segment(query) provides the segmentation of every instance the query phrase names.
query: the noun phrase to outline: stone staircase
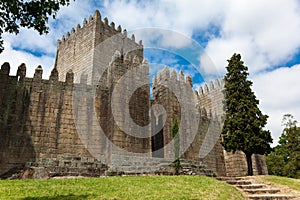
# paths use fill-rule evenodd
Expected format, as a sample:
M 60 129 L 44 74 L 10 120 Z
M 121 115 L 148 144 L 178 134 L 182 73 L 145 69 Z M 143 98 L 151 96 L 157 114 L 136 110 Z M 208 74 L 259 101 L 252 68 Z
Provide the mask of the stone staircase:
M 269 185 L 265 184 L 256 183 L 251 177 L 219 177 L 216 179 L 223 181 L 224 181 L 232 185 L 233 185 L 243 192 L 244 195 L 246 199 L 261 200 L 299 200 L 300 198 L 299 196 L 297 197 L 293 195 L 287 194 L 283 194 L 280 189 L 270 187 Z

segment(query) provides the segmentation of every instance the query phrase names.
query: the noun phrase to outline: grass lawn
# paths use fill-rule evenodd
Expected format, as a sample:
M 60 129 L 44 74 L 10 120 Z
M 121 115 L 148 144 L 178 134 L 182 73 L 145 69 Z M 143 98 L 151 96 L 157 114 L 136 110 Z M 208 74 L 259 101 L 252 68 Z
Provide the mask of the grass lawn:
M 12 199 L 35 200 L 39 199 L 46 200 L 71 199 L 102 199 L 149 199 L 153 200 L 158 199 L 207 199 L 211 200 L 216 199 L 222 199 L 226 200 L 230 199 L 235 200 L 243 199 L 242 194 L 235 188 L 223 182 L 208 177 L 198 176 L 134 176 L 130 177 L 117 177 L 95 178 L 60 179 L 38 180 L 0 180 L 0 199 Z
M 300 179 L 296 179 L 284 177 L 274 176 L 263 176 L 261 177 L 264 181 L 268 182 L 281 185 L 286 186 L 287 186 L 292 189 L 297 190 L 300 192 Z

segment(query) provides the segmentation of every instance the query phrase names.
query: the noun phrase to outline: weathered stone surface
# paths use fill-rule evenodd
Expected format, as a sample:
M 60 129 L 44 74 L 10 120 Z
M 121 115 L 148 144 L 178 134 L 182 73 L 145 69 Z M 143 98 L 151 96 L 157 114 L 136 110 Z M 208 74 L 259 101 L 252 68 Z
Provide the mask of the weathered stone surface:
M 44 178 L 56 176 L 97 176 L 102 175 L 109 169 L 108 174 L 125 173 L 129 174 L 156 173 L 154 169 L 161 169 L 157 173 L 174 174 L 172 163 L 174 156 L 173 136 L 171 131 L 174 118 L 178 119 L 180 128 L 179 133 L 181 145 L 180 151 L 181 159 L 186 160 L 181 174 L 195 174 L 240 176 L 246 174 L 245 161 L 244 155 L 238 153 L 234 155 L 223 152 L 219 136 L 222 126 L 222 121 L 224 113 L 224 82 L 216 81 L 206 85 L 197 92 L 192 90 L 192 80 L 190 76 L 185 76 L 181 70 L 178 74 L 166 67 L 154 77 L 152 85 L 153 96 L 150 102 L 149 64 L 143 57 L 143 47 L 141 42 L 136 43 L 134 35 L 128 39 L 126 30 L 122 31 L 121 27 L 115 28 L 114 22 L 109 24 L 107 18 L 101 21 L 101 14 L 97 10 L 94 15 L 80 25 L 58 41 L 56 60 L 55 65 L 48 80 L 42 79 L 43 70 L 41 66 L 37 67 L 33 78 L 26 78 L 26 67 L 24 63 L 20 65 L 16 76 L 9 76 L 10 68 L 9 63 L 4 63 L 0 68 L 0 176 L 5 177 L 17 173 L 19 178 Z M 267 174 L 264 156 L 255 155 L 253 158 L 254 174 Z

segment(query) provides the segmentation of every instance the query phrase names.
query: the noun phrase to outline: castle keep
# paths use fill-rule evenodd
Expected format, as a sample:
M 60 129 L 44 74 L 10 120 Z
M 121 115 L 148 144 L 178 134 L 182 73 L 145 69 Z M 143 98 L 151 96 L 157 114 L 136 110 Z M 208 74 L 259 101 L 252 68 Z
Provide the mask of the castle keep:
M 109 23 L 107 18 L 102 20 L 98 10 L 88 20 L 84 19 L 82 26 L 78 25 L 64 36 L 58 42 L 55 65 L 48 80 L 42 79 L 43 70 L 41 66 L 37 67 L 33 78 L 26 78 L 26 64 L 19 65 L 16 76 L 10 76 L 10 63 L 4 63 L 0 68 L 0 176 L 6 177 L 20 170 L 29 170 L 34 178 L 69 175 L 99 176 L 113 171 L 117 173 L 172 173 L 171 165 L 174 158 L 174 142 L 172 134 L 172 128 L 175 117 L 179 122 L 180 157 L 182 161 L 182 173 L 188 174 L 221 175 L 239 176 L 247 174 L 247 167 L 244 155 L 239 152 L 235 154 L 227 153 L 221 148 L 219 135 L 222 127 L 222 119 L 224 112 L 223 100 L 224 80 L 215 80 L 197 91 L 193 91 L 191 77 L 182 72 L 170 71 L 167 66 L 152 79 L 152 100 L 150 96 L 149 64 L 143 57 L 143 46 L 142 41 L 136 42 L 133 34 L 129 39 L 126 30 L 122 30 L 121 25 L 116 28 L 113 22 Z M 267 174 L 264 157 L 260 155 L 254 155 L 253 164 L 255 174 Z

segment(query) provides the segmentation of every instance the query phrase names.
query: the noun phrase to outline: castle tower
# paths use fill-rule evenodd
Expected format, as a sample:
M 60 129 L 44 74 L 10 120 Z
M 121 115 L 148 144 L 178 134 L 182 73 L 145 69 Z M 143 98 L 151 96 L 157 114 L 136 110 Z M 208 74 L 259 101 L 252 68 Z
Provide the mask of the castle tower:
M 100 12 L 97 10 L 94 15 L 89 17 L 89 20 L 84 19 L 82 26 L 78 24 L 76 28 L 72 28 L 71 33 L 69 32 L 58 41 L 57 48 L 57 52 L 55 66 L 59 73 L 59 81 L 65 81 L 66 73 L 70 70 L 74 71 L 75 79 L 75 83 L 79 83 L 81 75 L 84 73 L 88 75 L 87 84 L 97 84 L 115 51 L 117 50 L 124 54 L 127 52 L 138 56 L 141 61 L 143 58 L 143 47 L 142 42 L 136 43 L 134 35 L 129 38 L 128 39 L 126 30 L 122 30 L 121 26 L 115 27 L 114 21 L 109 24 L 107 17 L 101 20 Z

